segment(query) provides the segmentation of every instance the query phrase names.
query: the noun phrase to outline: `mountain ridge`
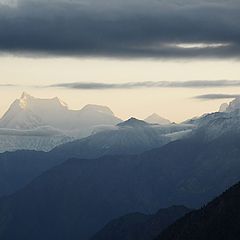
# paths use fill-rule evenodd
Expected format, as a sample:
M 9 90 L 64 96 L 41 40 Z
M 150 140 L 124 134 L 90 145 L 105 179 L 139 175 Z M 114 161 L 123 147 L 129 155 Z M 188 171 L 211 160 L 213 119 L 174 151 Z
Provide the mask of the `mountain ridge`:
M 188 214 L 184 217 L 178 220 L 172 225 L 161 233 L 155 240 L 193 240 L 191 239 L 198 240 L 238 240 L 240 235 L 239 222 L 240 224 L 240 183 L 237 183 L 205 206 L 198 210 L 192 212 Z
M 130 240 L 128 239 L 135 240 L 151 240 L 159 235 L 162 230 L 164 229 L 176 220 L 191 211 L 191 210 L 183 206 L 171 206 L 171 207 L 158 210 L 156 214 L 151 214 L 131 213 L 118 218 L 111 221 L 101 230 L 92 237 L 91 240 Z

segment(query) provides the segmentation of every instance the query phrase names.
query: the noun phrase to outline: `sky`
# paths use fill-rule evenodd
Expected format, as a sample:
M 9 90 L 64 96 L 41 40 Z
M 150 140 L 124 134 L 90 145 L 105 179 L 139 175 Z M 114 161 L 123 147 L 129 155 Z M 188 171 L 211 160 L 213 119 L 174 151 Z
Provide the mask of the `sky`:
M 32 95 L 40 98 L 59 97 L 68 104 L 71 109 L 79 109 L 89 103 L 109 106 L 117 116 L 126 119 L 131 116 L 139 118 L 144 118 L 154 112 L 173 121 L 179 122 L 189 118 L 208 112 L 217 111 L 222 102 L 229 102 L 240 93 L 240 31 L 239 18 L 240 2 L 236 0 L 124 0 L 18 0 L 0 0 L 0 116 L 5 112 L 13 100 L 20 97 L 22 91 L 26 91 Z

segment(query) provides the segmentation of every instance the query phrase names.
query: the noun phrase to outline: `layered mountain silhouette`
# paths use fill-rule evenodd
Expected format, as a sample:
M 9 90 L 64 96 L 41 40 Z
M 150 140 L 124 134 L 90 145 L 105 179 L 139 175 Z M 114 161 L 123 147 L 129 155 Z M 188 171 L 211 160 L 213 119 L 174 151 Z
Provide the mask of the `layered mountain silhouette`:
M 133 174 L 136 168 L 141 167 L 140 159 L 133 160 L 131 157 L 115 157 L 111 156 L 95 160 L 70 160 L 63 164 L 45 173 L 34 181 L 24 189 L 9 197 L 2 198 L 0 202 L 0 239 L 86 239 L 102 228 L 108 221 L 125 213 L 138 210 L 144 212 L 147 208 L 151 209 L 156 201 L 153 190 L 147 182 L 143 184 L 138 181 L 143 177 L 138 177 Z
M 240 222 L 240 184 L 238 183 L 204 207 L 196 211 L 191 212 L 184 217 L 179 220 L 164 231 L 156 240 L 211 240 L 238 240 L 240 235 L 240 230 L 239 226 Z
M 146 214 L 152 214 L 159 209 L 175 205 L 184 205 L 193 208 L 200 207 L 240 180 L 240 147 L 239 110 L 235 107 L 234 109 L 205 115 L 192 121 L 192 125 L 182 125 L 172 124 L 161 127 L 132 118 L 127 121 L 107 129 L 97 129 L 95 134 L 87 138 L 63 145 L 48 153 L 29 151 L 20 151 L 12 153 L 0 154 L 0 184 L 2 194 L 15 193 L 0 200 L 0 239 L 6 240 L 19 239 L 47 239 L 88 239 L 101 229 L 111 220 L 133 212 L 140 212 Z M 152 141 L 161 135 L 161 139 L 171 138 L 171 142 L 160 146 L 153 145 L 156 143 L 161 145 L 162 141 Z M 172 142 L 173 136 L 185 134 L 193 125 L 194 129 L 182 138 Z M 150 149 L 143 148 L 148 145 Z
M 108 155 L 139 154 L 145 151 L 162 146 L 173 140 L 173 136 L 170 134 L 179 133 L 179 138 L 185 136 L 192 127 L 191 125 L 171 125 L 163 127 L 148 124 L 142 121 L 132 118 L 116 126 L 108 127 L 103 129 L 99 129 L 89 137 L 63 144 L 59 146 L 47 153 L 32 151 L 19 151 L 0 154 L 0 195 L 5 195 L 13 192 L 24 186 L 43 172 L 58 164 L 70 158 L 97 158 L 101 156 Z M 48 136 L 40 136 L 47 141 L 42 144 L 49 144 L 50 137 Z M 21 135 L 19 137 L 24 138 L 19 144 L 20 147 L 25 138 Z M 51 134 L 50 130 L 46 128 L 46 133 Z
M 115 116 L 109 108 L 105 106 L 93 105 L 87 105 L 80 110 L 70 110 L 65 102 L 56 97 L 51 99 L 44 99 L 36 98 L 24 92 L 21 97 L 13 102 L 8 110 L 0 120 L 0 152 L 23 150 L 49 151 L 59 145 L 89 136 L 94 133 L 105 130 L 113 129 L 118 124 L 122 122 L 122 120 Z M 168 124 L 170 128 L 170 122 L 167 121 L 156 115 L 153 115 L 148 122 Z M 157 121 L 151 121 L 154 117 Z M 181 134 L 176 136 L 181 138 Z M 177 138 L 171 137 L 175 140 Z
M 78 159 L 70 160 L 45 173 L 37 178 L 29 185 L 12 196 L 6 197 L 0 201 L 0 239 L 26 239 L 88 239 L 108 222 L 113 219 L 132 212 L 152 213 L 163 207 L 180 204 L 192 207 L 199 207 L 213 198 L 240 179 L 239 167 L 240 147 L 240 136 L 236 135 L 222 136 L 208 143 L 199 138 L 191 138 L 170 143 L 160 148 L 140 155 L 131 156 L 107 156 L 97 159 Z
M 82 139 L 56 147 L 52 152 L 55 153 L 59 151 L 67 157 L 90 158 L 94 158 L 105 155 L 114 155 L 133 154 L 137 154 L 156 148 L 160 147 L 174 140 L 183 138 L 188 135 L 190 130 L 194 129 L 192 125 L 183 124 L 173 125 L 168 125 L 163 127 L 159 125 L 152 125 L 145 122 L 141 120 L 134 118 L 130 118 L 129 120 L 120 123 L 116 126 L 106 130 L 96 132 L 95 134 L 83 139 Z
M 117 219 L 113 220 L 109 223 L 90 240 L 93 240 L 137 240 L 152 240 L 158 236 L 161 232 L 161 231 L 174 222 L 179 218 L 183 216 L 187 213 L 191 211 L 191 210 L 183 206 L 173 206 L 165 209 L 161 209 L 155 214 L 150 215 L 139 213 L 132 213 L 121 217 Z

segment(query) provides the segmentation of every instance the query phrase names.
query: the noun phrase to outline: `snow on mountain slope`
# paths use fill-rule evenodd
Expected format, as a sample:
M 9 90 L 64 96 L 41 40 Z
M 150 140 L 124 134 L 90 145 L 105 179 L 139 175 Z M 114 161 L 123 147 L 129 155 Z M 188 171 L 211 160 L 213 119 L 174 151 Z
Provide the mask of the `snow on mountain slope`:
M 3 128 L 23 129 L 30 129 L 41 126 L 44 124 L 41 118 L 33 113 L 32 111 L 26 108 L 24 108 L 20 101 L 21 100 L 15 100 L 13 104 L 11 105 L 9 109 L 4 115 L 0 121 L 0 127 Z
M 192 129 L 187 129 L 189 130 L 185 130 L 171 133 L 164 135 L 167 137 L 168 137 L 170 142 L 175 141 L 179 139 L 181 139 L 189 135 L 192 131 Z
M 48 127 L 42 127 L 29 130 L 6 129 L 0 129 L 0 153 L 8 151 L 24 150 L 49 151 L 58 145 L 66 143 L 70 141 L 74 140 L 74 138 L 64 135 L 64 133 L 56 129 Z
M 24 92 L 19 100 L 18 99 L 13 103 L 0 121 L 0 128 L 25 129 L 32 129 L 36 127 L 43 126 L 51 126 L 63 130 L 85 129 L 88 128 L 90 129 L 95 126 L 103 124 L 110 124 L 114 125 L 122 121 L 119 118 L 115 117 L 111 110 L 105 106 L 91 105 L 86 105 L 83 109 L 79 110 L 70 110 L 66 104 L 58 98 L 46 99 L 41 99 L 35 98 Z
M 153 149 L 164 145 L 168 143 L 173 140 L 179 139 L 186 136 L 190 133 L 193 126 L 191 125 L 183 125 L 179 124 L 165 125 L 149 124 L 143 121 L 134 118 L 130 118 L 130 119 L 117 125 L 116 127 L 98 131 L 94 134 L 86 138 L 74 141 L 70 143 L 65 144 L 54 149 L 53 152 L 61 152 L 61 155 L 65 154 L 68 156 L 83 158 L 94 158 L 105 155 L 139 154 L 139 153 Z M 168 134 L 180 132 L 179 135 L 172 136 L 168 136 Z M 190 131 L 188 132 L 182 133 L 186 130 Z
M 162 117 L 155 113 L 153 113 L 153 114 L 146 118 L 144 121 L 149 123 L 156 124 L 161 124 L 163 125 L 172 123 L 169 121 L 169 120 Z
M 15 100 L 0 121 L 0 152 L 7 151 L 12 151 L 20 149 L 26 149 L 48 151 L 60 144 L 79 139 L 92 135 L 96 135 L 99 137 L 98 133 L 101 133 L 100 141 L 103 141 L 105 137 L 111 140 L 105 144 L 105 147 L 111 146 L 120 142 L 123 146 L 127 145 L 130 138 L 133 142 L 130 145 L 142 141 L 140 145 L 146 144 L 147 148 L 159 146 L 159 142 L 158 136 L 161 135 L 160 145 L 189 135 L 192 131 L 205 132 L 205 137 L 210 140 L 231 131 L 240 131 L 240 98 L 236 98 L 229 104 L 222 105 L 219 112 L 205 114 L 200 117 L 186 121 L 182 124 L 172 124 L 167 120 L 163 124 L 162 118 L 155 114 L 146 119 L 153 124 L 133 118 L 123 122 L 119 118 L 115 117 L 113 113 L 108 107 L 95 105 L 88 105 L 80 110 L 72 110 L 68 109 L 67 105 L 57 98 L 49 99 L 41 99 L 35 98 L 24 92 L 20 99 Z M 156 120 L 161 123 L 157 125 Z M 149 139 L 152 137 L 156 140 Z
M 232 100 L 226 109 L 225 111 L 227 112 L 231 112 L 235 111 L 240 110 L 240 97 L 235 98 L 233 101 Z
M 221 104 L 221 105 L 219 109 L 219 112 L 225 112 L 229 106 L 229 104 L 228 103 L 225 103 Z
M 201 133 L 204 137 L 210 141 L 224 134 L 226 134 L 240 132 L 240 98 L 237 98 L 228 104 L 224 104 L 224 107 L 221 106 L 220 109 L 222 111 L 206 114 L 202 116 L 188 121 L 188 123 L 194 124 L 196 127 L 196 132 Z M 225 107 L 225 112 L 224 110 Z

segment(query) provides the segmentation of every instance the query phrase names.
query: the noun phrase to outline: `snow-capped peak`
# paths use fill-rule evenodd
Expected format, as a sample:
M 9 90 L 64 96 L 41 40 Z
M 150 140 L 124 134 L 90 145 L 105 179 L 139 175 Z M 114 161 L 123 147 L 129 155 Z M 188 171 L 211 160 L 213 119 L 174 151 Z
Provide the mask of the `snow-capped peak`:
M 31 95 L 26 92 L 23 92 L 20 99 L 24 99 L 33 98 Z
M 22 109 L 31 108 L 32 108 L 34 104 L 34 107 L 37 107 L 41 105 L 51 105 L 57 107 L 59 107 L 68 108 L 67 104 L 63 101 L 57 97 L 56 97 L 49 99 L 44 99 L 36 98 L 32 96 L 26 92 L 23 92 L 19 100 L 19 105 Z
M 109 108 L 104 106 L 92 105 L 88 105 L 81 110 L 70 110 L 65 102 L 56 97 L 49 99 L 43 99 L 32 97 L 29 93 L 23 92 L 20 98 L 15 100 L 11 105 L 8 110 L 0 120 L 0 128 L 23 129 L 30 129 L 41 126 L 45 125 L 64 130 L 80 129 L 84 129 L 85 132 L 89 128 L 91 132 L 91 128 L 98 125 L 107 124 L 114 125 L 120 122 L 121 120 L 114 116 L 113 112 Z
M 171 122 L 169 120 L 162 117 L 155 113 L 154 113 L 148 117 L 143 121 L 145 121 L 152 124 L 160 124 L 162 125 L 171 124 Z
M 57 97 L 53 98 L 58 102 L 61 103 L 59 104 L 66 108 L 68 108 L 67 102 L 66 104 L 64 101 Z
M 236 98 L 231 102 L 230 102 L 228 107 L 226 109 L 227 112 L 232 112 L 238 110 L 240 110 L 240 96 Z
M 34 99 L 34 97 L 33 97 L 27 93 L 25 92 L 23 92 L 19 100 L 19 105 L 21 109 L 26 109 L 28 105 L 28 102 L 32 99 Z

